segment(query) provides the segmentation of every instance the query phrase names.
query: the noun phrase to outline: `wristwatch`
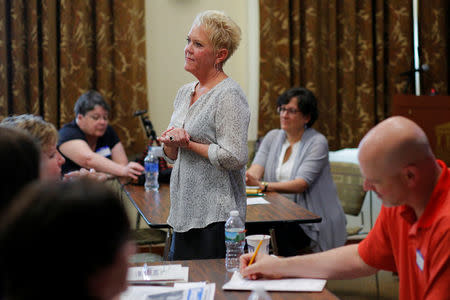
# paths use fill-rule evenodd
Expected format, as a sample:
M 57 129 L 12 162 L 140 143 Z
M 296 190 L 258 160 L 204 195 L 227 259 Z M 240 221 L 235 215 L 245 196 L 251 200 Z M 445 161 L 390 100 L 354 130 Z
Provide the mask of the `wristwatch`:
M 266 192 L 268 188 L 268 182 L 262 181 L 261 183 L 263 186 L 263 188 L 262 192 Z

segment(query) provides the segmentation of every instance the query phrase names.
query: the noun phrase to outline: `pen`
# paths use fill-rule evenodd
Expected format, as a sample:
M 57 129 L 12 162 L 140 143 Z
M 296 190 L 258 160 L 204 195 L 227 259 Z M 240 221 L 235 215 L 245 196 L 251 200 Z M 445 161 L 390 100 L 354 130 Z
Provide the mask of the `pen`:
M 260 242 L 259 242 L 257 247 L 248 265 L 249 266 L 253 263 L 259 250 L 261 245 L 262 245 L 263 239 L 261 239 Z

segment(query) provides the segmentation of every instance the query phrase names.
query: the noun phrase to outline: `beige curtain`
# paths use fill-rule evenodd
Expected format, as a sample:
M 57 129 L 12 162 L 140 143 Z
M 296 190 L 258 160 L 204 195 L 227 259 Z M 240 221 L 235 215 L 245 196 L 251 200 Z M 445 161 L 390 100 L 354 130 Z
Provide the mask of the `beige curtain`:
M 15 0 L 4 1 L 0 8 L 0 116 L 27 113 L 42 115 L 44 119 L 60 127 L 74 118 L 73 106 L 80 94 L 89 89 L 96 89 L 103 95 L 112 108 L 110 123 L 118 133 L 129 155 L 145 150 L 145 135 L 138 119 L 132 116 L 134 111 L 147 108 L 146 91 L 144 5 L 144 0 L 121 1 L 53 0 Z
M 348 147 L 357 147 L 359 141 L 372 126 L 389 116 L 392 96 L 402 92 L 407 79 L 398 74 L 412 68 L 412 14 L 411 1 L 390 1 L 376 0 L 372 1 L 320 0 L 260 0 L 261 39 L 259 136 L 265 135 L 270 129 L 279 128 L 279 117 L 276 113 L 276 98 L 285 90 L 294 86 L 303 86 L 313 91 L 319 100 L 319 118 L 314 127 L 324 134 L 328 139 L 331 150 Z M 449 23 L 448 9 L 450 5 L 445 1 L 421 1 L 421 24 L 420 33 L 422 45 L 422 62 L 430 64 L 430 72 L 424 75 L 423 88 L 426 92 L 432 87 L 444 94 L 448 93 L 449 56 L 448 41 L 449 30 L 445 25 Z

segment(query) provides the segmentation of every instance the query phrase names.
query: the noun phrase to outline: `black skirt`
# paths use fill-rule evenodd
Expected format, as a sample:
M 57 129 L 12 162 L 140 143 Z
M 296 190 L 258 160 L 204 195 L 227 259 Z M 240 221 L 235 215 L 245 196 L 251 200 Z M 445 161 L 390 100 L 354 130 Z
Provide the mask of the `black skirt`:
M 186 232 L 173 232 L 169 256 L 169 260 L 181 260 L 202 259 L 225 258 L 225 232 L 224 230 L 225 222 L 217 222 L 210 224 L 204 228 L 198 228 L 192 229 Z

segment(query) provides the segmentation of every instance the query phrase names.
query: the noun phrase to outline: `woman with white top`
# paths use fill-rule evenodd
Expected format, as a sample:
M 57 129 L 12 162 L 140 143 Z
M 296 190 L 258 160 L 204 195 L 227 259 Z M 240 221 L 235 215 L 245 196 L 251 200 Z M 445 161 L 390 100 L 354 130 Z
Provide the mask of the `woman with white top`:
M 250 112 L 246 97 L 240 86 L 224 72 L 223 66 L 239 45 L 241 32 L 237 24 L 222 12 L 214 11 L 205 11 L 197 15 L 188 34 L 184 53 L 185 57 L 184 69 L 195 76 L 196 80 L 181 87 L 174 101 L 174 111 L 168 128 L 159 139 L 163 144 L 163 154 L 167 161 L 174 164 L 170 181 L 170 196 L 171 204 L 168 224 L 174 229 L 169 256 L 172 260 L 218 258 L 225 257 L 225 238 L 224 225 L 231 210 L 238 210 L 241 218 L 245 221 L 246 213 L 245 176 L 245 166 L 248 160 L 247 136 Z
M 313 252 L 322 251 L 343 245 L 346 240 L 346 221 L 331 174 L 328 156 L 328 143 L 324 136 L 311 127 L 318 118 L 317 101 L 312 92 L 305 88 L 291 88 L 280 96 L 277 100 L 277 110 L 280 115 L 280 121 L 281 129 L 270 130 L 264 138 L 256 154 L 254 161 L 246 173 L 246 185 L 259 186 L 265 192 L 278 192 L 312 212 L 322 217 L 322 223 L 303 224 L 299 227 L 290 225 L 280 230 L 276 230 L 278 235 L 282 234 L 291 237 L 299 235 L 295 248 L 299 247 L 299 240 L 302 235 L 306 234 L 310 241 L 309 245 Z M 292 249 L 292 244 L 283 249 L 283 242 L 281 239 L 278 244 L 281 255 L 296 255 L 299 249 Z

